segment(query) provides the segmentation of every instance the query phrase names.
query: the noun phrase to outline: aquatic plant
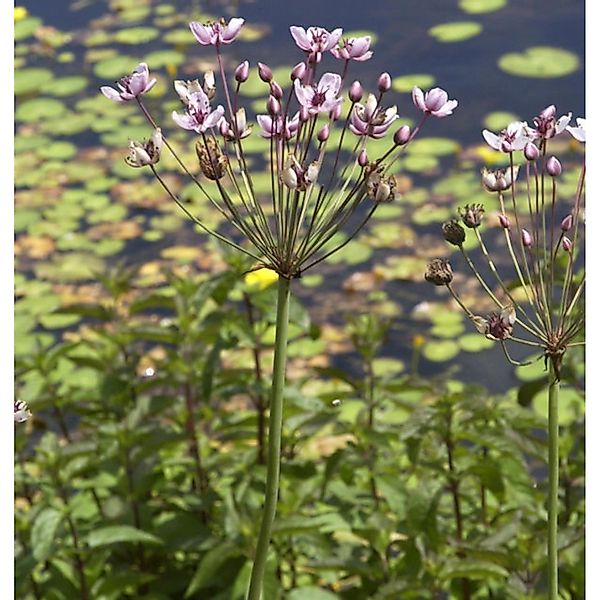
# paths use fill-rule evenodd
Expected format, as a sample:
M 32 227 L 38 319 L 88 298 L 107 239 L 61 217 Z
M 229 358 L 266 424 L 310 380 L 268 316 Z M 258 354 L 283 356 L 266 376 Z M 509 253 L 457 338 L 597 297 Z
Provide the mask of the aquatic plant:
M 213 73 L 205 73 L 203 81 L 176 81 L 174 85 L 185 112 L 172 112 L 176 125 L 199 134 L 195 146 L 203 179 L 199 179 L 182 161 L 141 98 L 153 86 L 146 64 L 140 64 L 131 76 L 122 78 L 115 89 L 105 86 L 101 91 L 114 102 L 135 101 L 154 129 L 151 140 L 143 142 L 132 141 L 126 162 L 133 167 L 149 167 L 170 198 L 203 230 L 255 260 L 255 268 L 269 268 L 279 275 L 275 348 L 270 409 L 266 493 L 262 521 L 247 598 L 254 600 L 260 598 L 279 489 L 282 426 L 291 281 L 344 247 L 362 229 L 381 203 L 393 201 L 399 195 L 392 168 L 399 154 L 412 142 L 430 116 L 441 118 L 450 115 L 459 103 L 438 87 L 425 93 L 416 87 L 413 92 L 413 104 L 423 113 L 419 124 L 411 130 L 406 124 L 395 131 L 386 150 L 377 156 L 369 156 L 366 141 L 385 137 L 398 117 L 397 108 L 383 102 L 392 85 L 389 73 L 379 75 L 376 92 L 369 94 L 363 104 L 363 85 L 357 80 L 348 86 L 348 100 L 342 95 L 351 62 L 363 62 L 371 58 L 370 37 L 342 39 L 342 29 L 328 31 L 320 27 L 290 27 L 291 36 L 306 57 L 290 71 L 291 88 L 285 91 L 266 64 L 258 63 L 258 75 L 268 88 L 266 114 L 256 116 L 261 136 L 269 140 L 268 166 L 271 184 L 270 196 L 264 200 L 254 191 L 253 166 L 245 153 L 243 140 L 251 133 L 244 108 L 240 106 L 239 89 L 249 79 L 249 61 L 244 61 L 228 75 L 221 47 L 234 42 L 245 21 L 240 18 L 206 24 L 190 22 L 190 30 L 200 45 L 214 47 L 225 105 L 211 106 L 217 90 Z M 183 203 L 156 168 L 164 145 L 203 195 L 224 215 L 236 234 L 212 230 Z M 332 54 L 342 72 L 319 72 L 326 54 Z M 350 136 L 351 145 L 343 143 Z
M 535 349 L 544 360 L 548 371 L 548 460 L 549 476 L 547 517 L 548 597 L 554 600 L 558 597 L 558 557 L 557 534 L 559 470 L 558 421 L 559 390 L 562 364 L 569 348 L 585 344 L 581 339 L 584 323 L 584 301 L 585 271 L 583 263 L 582 224 L 584 216 L 585 161 L 580 169 L 573 198 L 559 194 L 559 183 L 564 176 L 562 162 L 547 149 L 551 140 L 566 130 L 581 143 L 585 143 L 585 119 L 577 119 L 577 127 L 569 126 L 571 114 L 557 118 L 555 105 L 550 105 L 533 119 L 533 128 L 525 122 L 512 122 L 498 135 L 484 129 L 483 137 L 492 148 L 507 155 L 509 166 L 493 171 L 482 169 L 482 184 L 486 191 L 497 195 L 499 211 L 497 217 L 506 250 L 506 256 L 491 254 L 481 233 L 485 211 L 482 204 L 467 205 L 459 209 L 460 218 L 442 224 L 443 236 L 449 244 L 458 248 L 470 270 L 497 308 L 484 316 L 463 301 L 452 283 L 454 275 L 450 262 L 443 258 L 433 259 L 428 266 L 425 279 L 435 285 L 446 287 L 479 332 L 491 340 L 499 342 L 506 357 L 512 364 L 525 365 L 513 359 L 507 348 L 509 341 Z M 465 246 L 468 230 L 475 238 L 490 272 L 486 275 L 471 257 Z M 514 272 L 510 275 L 499 264 L 505 257 Z M 516 164 L 520 154 L 524 160 L 523 167 Z M 519 184 L 518 178 L 524 172 L 524 184 Z

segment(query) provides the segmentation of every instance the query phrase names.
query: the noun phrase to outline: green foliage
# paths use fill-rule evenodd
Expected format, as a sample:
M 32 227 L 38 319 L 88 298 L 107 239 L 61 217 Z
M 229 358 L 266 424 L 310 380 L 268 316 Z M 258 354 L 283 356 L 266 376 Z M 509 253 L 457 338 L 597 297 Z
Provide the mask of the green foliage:
M 76 597 L 113 598 L 245 598 L 264 491 L 264 446 L 272 350 L 273 288 L 247 287 L 241 275 L 248 266 L 238 259 L 220 274 L 199 276 L 166 272 L 162 284 L 134 290 L 137 272 L 120 266 L 97 276 L 105 291 L 102 301 L 73 304 L 59 312 L 81 317 L 86 323 L 79 336 L 21 356 L 17 364 L 18 391 L 35 414 L 32 423 L 18 429 L 16 476 L 17 597 L 71 598 Z M 529 407 L 535 394 L 526 381 L 519 396 L 493 397 L 482 389 L 441 378 L 419 378 L 417 361 L 409 375 L 382 355 L 392 320 L 375 312 L 351 317 L 345 334 L 353 346 L 357 369 L 301 368 L 286 389 L 281 494 L 264 587 L 269 598 L 361 599 L 420 598 L 446 594 L 460 599 L 467 584 L 472 598 L 538 598 L 545 588 L 544 503 L 545 420 Z M 561 429 L 561 586 L 576 597 L 582 594 L 583 454 L 581 419 L 573 412 Z M 321 333 L 298 302 L 292 306 L 291 344 L 320 339 Z M 293 358 L 301 365 L 310 355 Z

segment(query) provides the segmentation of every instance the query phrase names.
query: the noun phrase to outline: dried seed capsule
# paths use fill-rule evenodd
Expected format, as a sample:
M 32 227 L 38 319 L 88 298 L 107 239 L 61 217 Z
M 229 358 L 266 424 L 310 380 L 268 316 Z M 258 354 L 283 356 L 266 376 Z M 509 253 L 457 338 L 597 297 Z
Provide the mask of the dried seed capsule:
M 426 272 L 424 276 L 425 280 L 438 286 L 447 285 L 453 280 L 453 274 L 451 266 L 448 260 L 440 258 L 432 259 L 427 266 Z

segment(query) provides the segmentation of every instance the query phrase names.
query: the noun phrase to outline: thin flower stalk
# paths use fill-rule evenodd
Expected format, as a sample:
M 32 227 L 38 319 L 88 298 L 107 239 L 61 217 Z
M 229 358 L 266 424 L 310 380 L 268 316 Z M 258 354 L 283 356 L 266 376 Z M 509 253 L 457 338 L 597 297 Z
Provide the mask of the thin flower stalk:
M 381 203 L 395 201 L 399 196 L 391 168 L 430 117 L 445 118 L 459 105 L 443 89 L 413 90 L 413 104 L 422 114 L 420 125 L 412 130 L 405 125 L 392 132 L 398 113 L 397 106 L 387 101 L 392 84 L 389 73 L 380 73 L 374 93 L 363 94 L 362 84 L 357 80 L 344 90 L 350 68 L 371 59 L 370 37 L 342 39 L 342 28 L 329 31 L 321 27 L 290 27 L 291 36 L 305 57 L 290 72 L 291 87 L 286 92 L 267 64 L 258 63 L 258 76 L 265 84 L 265 113 L 255 116 L 255 125 L 240 102 L 240 90 L 249 77 L 249 61 L 242 61 L 231 75 L 227 71 L 222 49 L 235 41 L 245 22 L 240 17 L 207 24 L 190 23 L 191 34 L 202 47 L 211 48 L 216 52 L 218 85 L 212 72 L 204 74 L 204 82 L 176 80 L 174 86 L 183 108 L 173 113 L 174 124 L 196 136 L 195 148 L 202 176 L 196 176 L 167 139 L 141 98 L 154 85 L 145 64 L 116 89 L 102 89 L 105 95 L 116 102 L 134 100 L 153 129 L 152 143 L 130 143 L 130 161 L 137 167 L 147 166 L 170 198 L 199 228 L 255 260 L 254 269 L 264 267 L 278 274 L 279 285 L 272 389 L 270 403 L 266 495 L 247 599 L 260 599 L 279 489 L 287 335 L 291 281 L 345 247 L 364 228 Z M 209 227 L 185 205 L 160 173 L 160 151 L 163 143 L 185 173 L 242 239 Z M 269 175 L 269 194 L 258 193 L 253 165 L 245 148 L 245 140 L 255 134 L 269 140 L 266 164 Z M 390 147 L 379 156 L 367 157 L 366 145 L 369 138 L 378 139 L 390 136 Z M 223 92 L 223 105 L 218 104 L 217 87 Z
M 559 445 L 558 410 L 561 370 L 565 355 L 573 347 L 583 345 L 584 311 L 582 306 L 585 278 L 581 244 L 581 224 L 584 207 L 585 160 L 581 167 L 574 199 L 562 200 L 559 189 L 564 168 L 559 159 L 548 154 L 551 139 L 565 130 L 581 143 L 585 142 L 585 119 L 578 119 L 578 128 L 568 127 L 572 114 L 557 118 L 554 105 L 543 110 L 535 119 L 533 128 L 522 122 L 511 123 L 504 131 L 497 135 L 485 130 L 482 135 L 491 147 L 508 155 L 508 168 L 493 173 L 484 169 L 482 180 L 485 190 L 497 194 L 500 209 L 499 224 L 503 230 L 506 250 L 526 302 L 519 302 L 514 283 L 503 280 L 479 230 L 484 208 L 480 205 L 468 205 L 459 211 L 466 229 L 474 229 L 478 244 L 489 268 L 506 298 L 501 300 L 462 247 L 467 235 L 457 220 L 445 223 L 442 228 L 446 241 L 457 247 L 484 290 L 501 310 L 487 315 L 478 315 L 476 310 L 466 305 L 452 286 L 453 272 L 448 259 L 434 259 L 428 266 L 425 279 L 436 285 L 444 285 L 480 333 L 499 343 L 506 358 L 513 365 L 525 365 L 511 358 L 508 345 L 514 343 L 538 348 L 544 358 L 548 371 L 548 507 L 547 528 L 548 600 L 557 600 L 559 596 L 557 531 L 558 525 L 558 489 Z M 523 152 L 526 163 L 524 186 L 517 186 L 516 152 Z M 526 335 L 518 336 L 513 334 L 514 327 L 521 327 Z M 504 193 L 509 193 L 510 202 L 505 202 Z M 512 242 L 515 235 L 519 243 Z

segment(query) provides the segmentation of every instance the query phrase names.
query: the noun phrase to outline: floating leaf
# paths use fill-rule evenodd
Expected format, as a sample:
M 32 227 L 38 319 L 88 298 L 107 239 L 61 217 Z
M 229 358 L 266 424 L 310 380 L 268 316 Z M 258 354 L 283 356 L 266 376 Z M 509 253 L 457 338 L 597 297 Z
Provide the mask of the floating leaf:
M 508 53 L 500 57 L 498 64 L 500 69 L 512 75 L 523 77 L 542 78 L 552 78 L 565 76 L 574 73 L 580 66 L 579 56 L 570 51 L 556 47 L 540 46 L 528 48 L 521 53 L 516 52 Z
M 84 90 L 88 84 L 87 78 L 83 76 L 67 76 L 69 77 L 64 77 L 53 80 L 51 85 L 47 86 L 47 93 L 56 96 L 64 97 L 73 95 Z
M 479 14 L 497 11 L 507 5 L 507 0 L 459 0 L 459 8 L 465 12 L 471 14 Z
M 455 154 L 459 152 L 461 148 L 460 144 L 456 141 L 450 138 L 432 137 L 427 138 L 421 138 L 414 141 L 407 147 L 407 152 L 410 154 L 420 154 L 435 156 L 442 156 Z
M 31 36 L 42 24 L 42 20 L 37 17 L 30 16 L 20 20 L 14 24 L 14 40 L 19 41 L 23 40 Z
M 17 96 L 27 94 L 36 91 L 45 86 L 53 79 L 53 74 L 49 69 L 39 68 L 26 68 L 16 70 L 14 76 L 14 94 Z
M 21 103 L 17 108 L 15 115 L 16 120 L 30 123 L 58 117 L 67 111 L 66 106 L 59 100 L 51 98 L 37 98 Z
M 93 69 L 94 74 L 99 78 L 109 83 L 131 73 L 140 62 L 138 58 L 129 56 L 119 55 L 117 56 L 111 57 L 96 63 Z
M 481 34 L 482 28 L 480 23 L 468 21 L 462 22 L 455 22 L 440 24 L 429 29 L 428 33 L 440 42 L 447 43 L 459 42 Z
M 575 420 L 582 417 L 585 411 L 585 402 L 583 396 L 575 389 L 562 383 L 559 392 L 558 415 L 558 420 L 560 425 L 567 425 L 571 423 Z M 545 384 L 542 390 L 534 396 L 532 404 L 534 411 L 542 417 L 547 418 L 548 414 L 548 388 Z
M 146 43 L 155 39 L 161 34 L 158 29 L 151 27 L 135 27 L 118 31 L 114 36 L 114 40 L 119 43 L 136 45 Z
M 149 53 L 145 58 L 144 62 L 151 66 L 152 69 L 157 69 L 169 66 L 179 66 L 184 62 L 185 58 L 183 54 L 174 50 L 160 50 Z
M 447 361 L 455 357 L 461 351 L 458 345 L 455 341 L 447 340 L 434 340 L 426 343 L 423 347 L 423 356 L 427 359 L 433 362 L 442 362 Z
M 469 352 L 479 352 L 483 350 L 488 349 L 494 346 L 494 342 L 485 337 L 484 335 L 476 333 L 470 333 L 461 336 L 458 341 L 461 350 Z
M 75 156 L 77 152 L 76 146 L 70 142 L 61 140 L 62 141 L 56 141 L 49 144 L 40 146 L 37 151 L 37 154 L 44 158 L 60 160 L 66 160 Z
M 411 92 L 414 86 L 424 89 L 431 88 L 435 83 L 435 78 L 433 75 L 425 74 L 411 74 L 407 75 L 399 76 L 393 78 L 392 87 L 396 92 Z
M 520 120 L 517 114 L 504 111 L 494 111 L 485 116 L 483 123 L 485 127 L 493 131 L 500 131 L 506 128 L 509 123 Z

